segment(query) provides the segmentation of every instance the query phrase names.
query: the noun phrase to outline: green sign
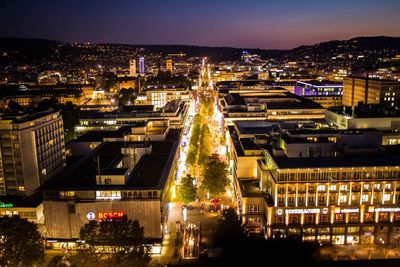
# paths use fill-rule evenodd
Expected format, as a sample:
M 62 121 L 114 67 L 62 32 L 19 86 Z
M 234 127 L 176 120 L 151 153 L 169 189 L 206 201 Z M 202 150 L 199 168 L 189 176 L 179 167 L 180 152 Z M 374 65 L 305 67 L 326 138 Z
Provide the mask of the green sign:
M 0 201 L 0 208 L 13 208 L 13 204 L 9 203 L 5 203 Z

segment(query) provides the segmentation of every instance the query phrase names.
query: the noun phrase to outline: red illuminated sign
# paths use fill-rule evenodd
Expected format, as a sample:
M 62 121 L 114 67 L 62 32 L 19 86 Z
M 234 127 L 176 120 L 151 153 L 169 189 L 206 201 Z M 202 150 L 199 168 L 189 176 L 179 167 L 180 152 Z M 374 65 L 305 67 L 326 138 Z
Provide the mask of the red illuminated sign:
M 98 218 L 99 220 L 116 219 L 122 219 L 122 218 L 124 214 L 123 212 L 98 212 Z

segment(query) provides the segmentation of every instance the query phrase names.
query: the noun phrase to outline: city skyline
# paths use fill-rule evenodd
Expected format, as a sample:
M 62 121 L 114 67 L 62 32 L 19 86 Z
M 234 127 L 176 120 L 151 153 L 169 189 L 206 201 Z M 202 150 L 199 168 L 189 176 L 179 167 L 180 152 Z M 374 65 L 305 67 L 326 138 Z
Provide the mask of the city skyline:
M 39 38 L 72 42 L 116 43 L 139 44 L 173 44 L 207 46 L 220 46 L 271 49 L 289 49 L 303 45 L 308 45 L 331 40 L 342 40 L 360 36 L 400 36 L 400 30 L 396 27 L 400 22 L 399 12 L 400 5 L 397 1 L 387 0 L 379 2 L 371 1 L 336 1 L 336 3 L 323 3 L 313 0 L 298 2 L 289 0 L 268 2 L 254 1 L 243 3 L 235 1 L 213 3 L 209 1 L 195 2 L 176 1 L 173 5 L 160 1 L 133 3 L 126 1 L 107 3 L 103 1 L 79 3 L 78 1 L 60 2 L 36 1 L 32 3 L 28 1 L 2 2 L 0 23 L 4 26 L 0 31 L 0 37 Z

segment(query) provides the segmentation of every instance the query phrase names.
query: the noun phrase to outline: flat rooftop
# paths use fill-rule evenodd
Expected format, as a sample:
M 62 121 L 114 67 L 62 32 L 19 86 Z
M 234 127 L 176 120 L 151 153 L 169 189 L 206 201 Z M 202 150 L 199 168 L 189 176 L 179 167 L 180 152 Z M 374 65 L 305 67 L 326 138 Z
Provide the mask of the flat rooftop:
M 400 166 L 400 147 L 388 147 L 386 151 L 378 154 L 370 155 L 354 155 L 346 156 L 330 157 L 300 158 L 289 158 L 285 156 L 276 157 L 274 156 L 273 158 L 279 169 L 300 168 L 330 168 L 328 167 L 336 168 L 341 167 L 345 168 L 356 167 L 371 167 Z M 272 156 L 272 152 L 270 148 L 267 149 Z
M 243 197 L 260 197 L 263 195 L 258 186 L 258 185 L 257 181 L 251 181 L 240 179 L 238 180 L 241 191 Z
M 99 160 L 100 170 L 115 174 L 121 174 L 126 172 L 125 168 L 116 169 L 123 158 L 120 148 L 133 145 L 144 147 L 144 142 L 103 142 L 87 155 L 68 167 L 64 172 L 45 183 L 39 190 L 44 191 L 56 191 L 69 190 L 73 191 L 94 190 L 108 190 L 139 189 L 163 189 L 170 169 L 172 165 L 177 147 L 179 134 L 172 133 L 167 141 L 151 141 L 146 144 L 152 149 L 150 154 L 143 155 L 137 163 L 131 173 L 125 185 L 96 185 L 97 164 Z

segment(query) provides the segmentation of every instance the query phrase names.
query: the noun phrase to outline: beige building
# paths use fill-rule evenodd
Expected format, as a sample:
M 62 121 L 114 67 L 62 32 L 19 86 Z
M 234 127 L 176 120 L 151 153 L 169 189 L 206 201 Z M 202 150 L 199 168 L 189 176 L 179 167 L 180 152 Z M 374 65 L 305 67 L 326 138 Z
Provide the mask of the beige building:
M 357 77 L 347 77 L 343 79 L 343 95 L 342 104 L 345 106 L 357 106 L 360 102 L 364 104 L 379 104 L 392 107 L 398 107 L 400 102 L 400 82 L 393 80 L 386 80 L 376 79 Z
M 0 118 L 0 195 L 30 195 L 42 184 L 51 178 L 62 170 L 65 162 L 64 153 L 64 135 L 62 118 L 59 111 L 46 111 L 33 114 L 17 115 L 5 115 Z

